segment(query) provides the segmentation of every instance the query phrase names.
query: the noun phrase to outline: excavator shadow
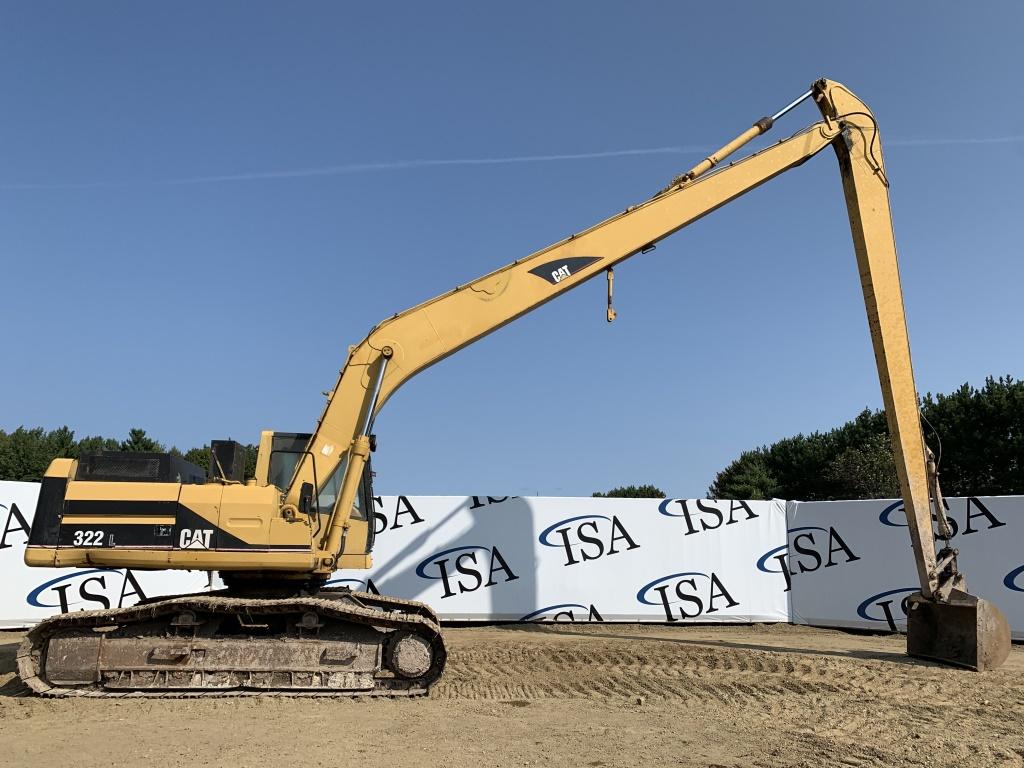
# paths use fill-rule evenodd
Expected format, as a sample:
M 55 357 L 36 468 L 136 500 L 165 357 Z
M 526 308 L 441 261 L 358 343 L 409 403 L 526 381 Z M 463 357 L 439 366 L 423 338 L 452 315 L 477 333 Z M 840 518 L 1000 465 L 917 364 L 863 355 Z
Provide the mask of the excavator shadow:
M 882 661 L 906 666 L 944 668 L 942 664 L 921 659 L 908 657 L 902 651 L 896 652 L 875 651 L 854 649 L 842 650 L 761 643 L 743 642 L 705 638 L 668 637 L 648 634 L 628 634 L 593 631 L 575 631 L 561 626 L 557 628 L 536 623 L 519 625 L 509 624 L 501 627 L 510 631 L 535 632 L 634 642 L 638 641 L 674 644 L 693 647 L 712 648 L 723 648 L 798 655 L 816 655 L 868 661 Z M 671 631 L 687 632 L 685 627 L 671 627 Z
M 10 675 L 10 679 L 0 684 L 0 697 L 17 697 L 30 695 L 30 690 L 16 674 L 16 654 L 21 641 L 20 637 L 16 638 L 6 637 L 0 632 L 0 680 Z

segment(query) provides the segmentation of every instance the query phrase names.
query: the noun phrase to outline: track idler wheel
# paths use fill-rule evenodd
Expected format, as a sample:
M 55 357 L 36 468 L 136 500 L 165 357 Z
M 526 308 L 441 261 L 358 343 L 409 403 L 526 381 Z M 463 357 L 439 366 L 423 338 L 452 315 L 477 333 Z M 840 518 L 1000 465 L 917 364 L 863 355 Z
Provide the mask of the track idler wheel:
M 981 671 L 997 669 L 1006 659 L 1011 647 L 1011 635 L 1009 625 L 1004 615 L 993 603 L 954 588 L 947 603 L 926 599 L 919 592 L 908 599 L 907 646 L 908 655 Z
M 386 649 L 386 666 L 402 677 L 409 679 L 415 679 L 427 673 L 433 664 L 433 652 L 430 644 L 427 640 L 415 633 L 407 631 L 396 631 L 389 639 Z

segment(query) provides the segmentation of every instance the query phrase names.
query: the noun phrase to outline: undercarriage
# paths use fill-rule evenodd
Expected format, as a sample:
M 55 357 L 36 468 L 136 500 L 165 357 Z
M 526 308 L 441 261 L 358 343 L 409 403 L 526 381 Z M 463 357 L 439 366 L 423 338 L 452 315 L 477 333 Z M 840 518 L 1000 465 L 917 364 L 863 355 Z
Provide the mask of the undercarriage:
M 127 697 L 264 696 L 424 696 L 443 671 L 446 654 L 437 618 L 427 606 L 416 602 L 342 589 L 323 589 L 312 595 L 264 599 L 241 596 L 228 590 L 150 600 L 128 608 L 62 614 L 43 621 L 31 630 L 17 653 L 19 675 L 35 693 L 52 696 Z

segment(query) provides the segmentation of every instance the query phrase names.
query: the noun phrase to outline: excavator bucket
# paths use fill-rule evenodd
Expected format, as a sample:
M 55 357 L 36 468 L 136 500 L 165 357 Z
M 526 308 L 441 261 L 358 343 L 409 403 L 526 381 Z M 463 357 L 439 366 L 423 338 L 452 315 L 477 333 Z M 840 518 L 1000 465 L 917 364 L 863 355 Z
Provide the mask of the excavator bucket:
M 907 645 L 908 655 L 981 671 L 996 669 L 1007 659 L 1011 645 L 1010 628 L 1004 615 L 993 603 L 959 590 L 953 590 L 947 603 L 929 600 L 918 594 L 913 595 L 908 602 Z

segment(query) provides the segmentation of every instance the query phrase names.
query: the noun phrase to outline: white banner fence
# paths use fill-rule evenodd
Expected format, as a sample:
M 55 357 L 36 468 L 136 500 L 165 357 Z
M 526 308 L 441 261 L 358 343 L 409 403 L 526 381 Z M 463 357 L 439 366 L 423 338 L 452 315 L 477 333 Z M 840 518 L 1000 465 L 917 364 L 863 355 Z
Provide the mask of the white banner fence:
M 902 501 L 894 500 L 868 500 L 864 501 L 787 502 L 788 546 L 788 571 L 791 583 L 791 621 L 803 624 L 897 631 L 906 631 L 905 599 L 919 588 Z M 1015 640 L 1024 640 L 1024 496 L 947 498 L 953 537 L 950 544 L 961 552 L 958 561 L 971 593 L 994 602 L 1006 615 Z
M 899 501 L 813 502 L 527 497 L 435 497 L 387 496 L 376 503 L 374 565 L 369 571 L 339 572 L 332 583 L 428 602 L 445 620 L 500 621 L 788 622 L 889 631 L 905 627 L 901 601 L 914 589 L 915 570 Z M 23 553 L 38 494 L 38 483 L 0 482 L 0 627 L 25 627 L 56 612 L 130 605 L 142 597 L 200 591 L 212 586 L 203 572 L 99 569 L 40 569 L 24 566 Z M 962 564 L 973 592 L 996 602 L 1008 616 L 1016 639 L 1024 637 L 1024 497 L 949 499 Z

